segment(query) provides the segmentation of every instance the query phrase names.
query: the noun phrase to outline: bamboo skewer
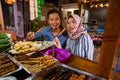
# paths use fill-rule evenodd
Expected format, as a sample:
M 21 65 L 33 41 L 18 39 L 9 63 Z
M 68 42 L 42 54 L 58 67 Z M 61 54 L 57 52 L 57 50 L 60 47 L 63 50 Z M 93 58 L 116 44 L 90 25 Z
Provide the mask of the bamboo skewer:
M 54 37 L 54 38 L 57 37 L 57 36 L 62 34 L 66 29 L 65 27 L 64 29 L 55 36 Z
M 55 57 L 55 52 L 52 46 L 52 56 Z M 67 29 L 65 28 L 59 33 L 57 34 L 60 35 Z M 54 37 L 58 37 L 56 36 L 58 35 L 54 36 Z
M 60 35 L 67 29 L 65 28 L 58 34 Z

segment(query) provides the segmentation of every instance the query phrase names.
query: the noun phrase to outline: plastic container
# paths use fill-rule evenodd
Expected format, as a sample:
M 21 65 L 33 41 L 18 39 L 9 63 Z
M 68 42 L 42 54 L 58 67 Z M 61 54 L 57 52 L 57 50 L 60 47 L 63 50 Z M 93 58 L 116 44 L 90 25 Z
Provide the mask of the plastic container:
M 47 55 L 50 55 L 57 59 L 61 62 L 63 63 L 68 62 L 68 60 L 70 56 L 70 52 L 68 50 L 60 48 L 53 48 L 48 50 L 44 53 Z

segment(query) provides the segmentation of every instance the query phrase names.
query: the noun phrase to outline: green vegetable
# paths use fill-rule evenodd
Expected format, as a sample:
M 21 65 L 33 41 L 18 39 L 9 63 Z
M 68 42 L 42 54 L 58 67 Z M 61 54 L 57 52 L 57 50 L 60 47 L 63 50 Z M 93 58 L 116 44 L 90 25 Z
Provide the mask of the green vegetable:
M 5 34 L 7 33 L 1 32 L 0 33 L 0 39 L 9 39 L 7 35 Z
M 0 44 L 0 49 L 5 48 L 11 45 L 8 43 L 6 44 Z
M 10 44 L 8 43 L 6 44 L 0 44 L 0 52 L 5 51 L 8 47 L 9 49 Z
M 7 39 L 0 39 L 0 44 L 4 44 L 9 43 L 9 40 Z

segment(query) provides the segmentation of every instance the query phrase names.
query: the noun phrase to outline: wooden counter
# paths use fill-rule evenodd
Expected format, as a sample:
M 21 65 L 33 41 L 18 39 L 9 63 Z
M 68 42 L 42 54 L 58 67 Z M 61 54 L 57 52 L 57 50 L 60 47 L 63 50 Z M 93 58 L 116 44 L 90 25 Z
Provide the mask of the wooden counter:
M 104 77 L 104 75 L 102 75 L 98 74 L 98 69 L 97 71 L 98 67 L 97 69 L 98 65 L 98 63 L 85 59 L 74 55 L 72 55 L 69 59 L 69 60 L 66 64 L 73 67 L 86 71 L 91 73 L 96 74 L 102 77 Z M 105 77 L 108 79 L 109 78 L 109 80 L 116 80 L 114 74 L 113 76 L 113 71 L 111 71 L 110 76 L 110 77 Z M 120 78 L 120 73 L 119 71 L 116 75 L 116 76 Z
M 73 55 L 70 57 L 68 64 L 67 62 L 67 65 L 73 66 L 73 67 L 81 69 L 92 73 L 96 74 L 97 65 L 98 64 L 94 62 L 86 59 L 84 59 L 80 57 Z

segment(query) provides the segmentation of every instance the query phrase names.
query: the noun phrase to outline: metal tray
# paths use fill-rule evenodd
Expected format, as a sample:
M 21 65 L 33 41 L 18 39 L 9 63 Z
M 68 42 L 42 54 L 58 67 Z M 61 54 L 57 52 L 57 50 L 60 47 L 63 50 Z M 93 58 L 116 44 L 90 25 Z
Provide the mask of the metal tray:
M 1 64 L 0 62 L 0 71 L 1 69 L 0 75 L 1 73 L 0 77 L 4 77 L 14 73 L 21 70 L 23 68 L 17 64 L 17 63 L 12 60 L 10 60 L 12 59 L 7 56 L 9 55 L 6 55 L 0 54 L 1 57 L 0 58 L 1 62 L 0 60 Z
M 15 44 L 17 44 L 17 43 L 13 43 L 12 47 L 11 45 L 11 50 L 9 50 L 9 53 L 12 54 L 17 55 L 21 54 L 25 54 L 30 53 L 36 51 L 40 51 L 50 47 L 54 45 L 54 42 L 52 41 L 28 41 L 24 42 L 20 41 L 21 42 L 18 42 L 19 45 L 17 45 L 17 49 L 18 49 L 20 49 L 16 51 L 14 48 Z M 25 43 L 26 43 L 26 44 L 25 45 Z M 29 45 L 29 46 L 28 47 L 28 45 Z M 18 47 L 19 47 L 20 48 L 18 48 Z M 22 50 L 22 48 L 23 48 L 23 49 Z
M 52 57 L 53 56 L 48 56 L 39 51 L 35 51 L 37 52 L 33 52 L 29 54 L 25 55 L 18 55 L 14 56 L 14 59 L 18 61 L 19 65 L 23 67 L 27 72 L 33 75 L 49 67 L 50 67 L 59 62 L 59 61 Z
M 73 80 L 71 79 L 70 79 L 73 73 L 74 74 L 75 74 L 79 76 L 82 75 L 86 76 L 85 77 L 84 79 L 78 79 L 81 80 L 108 80 L 104 78 L 94 74 L 90 73 L 87 72 L 79 69 L 74 68 L 70 66 L 63 64 L 55 64 L 54 67 L 46 69 L 47 70 L 42 71 L 39 73 L 38 73 L 35 75 L 29 78 L 29 80 Z M 74 80 L 76 80 L 75 77 Z

